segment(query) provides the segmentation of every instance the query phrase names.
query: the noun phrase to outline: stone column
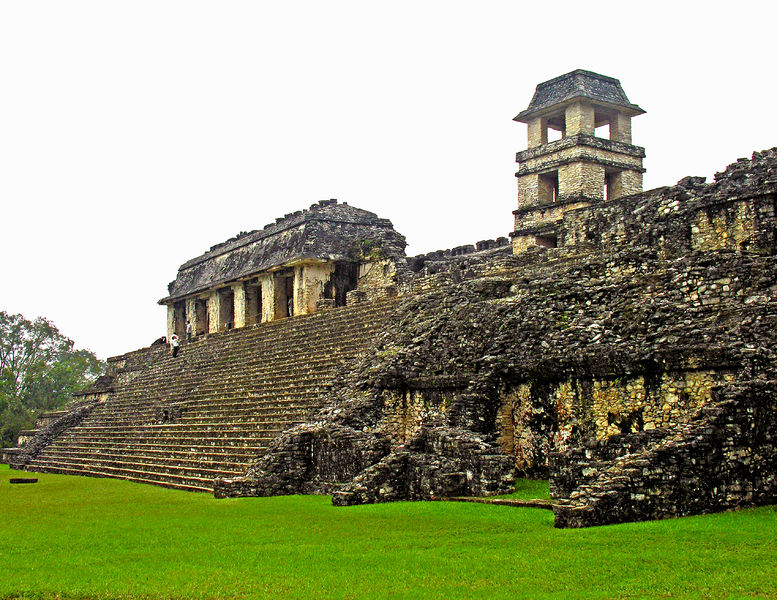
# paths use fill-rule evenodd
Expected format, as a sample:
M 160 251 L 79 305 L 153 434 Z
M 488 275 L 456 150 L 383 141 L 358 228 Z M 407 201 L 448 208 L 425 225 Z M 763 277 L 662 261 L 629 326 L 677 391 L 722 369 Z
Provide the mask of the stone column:
M 169 340 L 175 332 L 175 313 L 174 304 L 171 303 L 166 305 L 167 307 L 167 339 Z
M 548 143 L 548 132 L 547 119 L 542 117 L 537 117 L 528 121 L 528 147 L 531 148 L 539 146 Z
M 218 291 L 214 290 L 207 296 L 207 304 L 209 327 L 208 333 L 214 333 L 221 330 L 221 297 Z
M 247 308 L 245 284 L 242 282 L 233 284 L 232 287 L 234 302 L 233 314 L 234 320 L 234 328 L 240 328 L 245 327 L 246 323 Z
M 270 273 L 268 274 L 264 274 L 259 277 L 259 285 L 261 285 L 262 291 L 262 311 L 260 317 L 261 322 L 268 322 L 274 320 L 276 311 L 274 276 Z
M 610 122 L 610 140 L 631 144 L 632 137 L 631 132 L 631 117 L 621 113 L 616 113 Z
M 518 178 L 518 204 L 520 208 L 541 204 L 551 204 L 554 200 L 554 188 L 549 178 L 543 177 L 539 174 L 533 174 L 523 175 Z
M 195 336 L 197 332 L 199 323 L 198 323 L 196 307 L 196 298 L 190 298 L 186 300 L 186 319 L 191 325 L 192 331 L 192 335 Z
M 303 273 L 303 266 L 302 265 L 294 267 L 294 280 L 293 315 L 298 315 L 307 314 L 307 308 L 304 302 L 305 284 Z
M 576 102 L 566 108 L 565 116 L 566 124 L 566 135 L 571 136 L 579 134 L 583 134 L 594 135 L 595 131 L 594 112 L 594 107 L 588 103 Z
M 302 286 L 299 305 L 299 314 L 309 314 L 315 312 L 318 301 L 323 295 L 325 285 L 329 279 L 335 268 L 334 263 L 318 263 L 304 265 L 301 270 L 302 272 Z

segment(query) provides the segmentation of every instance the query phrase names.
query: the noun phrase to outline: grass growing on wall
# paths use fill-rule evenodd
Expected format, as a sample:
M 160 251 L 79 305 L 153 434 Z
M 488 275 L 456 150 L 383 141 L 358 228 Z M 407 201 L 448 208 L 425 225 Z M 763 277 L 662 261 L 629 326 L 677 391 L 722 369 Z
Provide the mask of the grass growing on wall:
M 0 469 L 0 598 L 249 598 L 253 597 L 342 598 L 535 598 L 777 597 L 777 509 L 770 507 L 718 515 L 580 530 L 554 530 L 550 511 L 458 503 L 399 503 L 343 508 L 333 507 L 328 497 L 293 497 L 217 500 L 208 496 L 119 481 L 39 474 L 35 485 L 8 485 L 13 472 L 3 465 Z

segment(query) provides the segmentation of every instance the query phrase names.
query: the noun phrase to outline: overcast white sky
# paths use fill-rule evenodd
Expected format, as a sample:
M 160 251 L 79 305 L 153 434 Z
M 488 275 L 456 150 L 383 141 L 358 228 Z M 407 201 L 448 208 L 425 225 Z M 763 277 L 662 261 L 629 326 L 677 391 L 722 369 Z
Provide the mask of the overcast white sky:
M 0 203 L 2 268 L 0 310 L 51 318 L 62 332 L 103 358 L 143 346 L 165 333 L 164 309 L 156 304 L 181 263 L 240 231 L 254 229 L 323 198 L 336 198 L 386 217 L 408 238 L 410 255 L 508 234 L 517 205 L 514 155 L 526 146 L 525 126 L 510 119 L 527 106 L 537 83 L 580 67 L 619 78 L 630 100 L 648 111 L 634 121 L 633 143 L 647 147 L 645 189 L 671 184 L 687 174 L 711 176 L 739 157 L 777 145 L 774 2 L 614 2 L 300 1 L 44 1 L 0 0 Z

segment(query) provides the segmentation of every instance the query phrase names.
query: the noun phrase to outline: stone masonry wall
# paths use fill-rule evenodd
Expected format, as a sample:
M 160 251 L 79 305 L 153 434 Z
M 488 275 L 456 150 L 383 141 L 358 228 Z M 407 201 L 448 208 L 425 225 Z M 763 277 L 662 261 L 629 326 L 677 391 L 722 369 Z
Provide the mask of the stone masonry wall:
M 218 495 L 293 493 L 338 491 L 337 502 L 344 504 L 440 496 L 453 490 L 479 495 L 506 491 L 515 465 L 525 474 L 547 474 L 549 452 L 615 432 L 679 424 L 708 399 L 712 385 L 742 377 L 752 367 L 754 354 L 765 363 L 773 362 L 777 313 L 768 309 L 777 288 L 777 258 L 728 252 L 696 253 L 668 259 L 649 249 L 593 254 L 572 249 L 530 253 L 507 260 L 496 256 L 457 272 L 446 271 L 430 277 L 437 283 L 426 291 L 401 297 L 396 314 L 370 351 L 351 367 L 325 410 L 310 424 L 316 440 L 339 439 L 325 451 L 310 452 L 305 438 L 292 431 L 279 437 L 273 451 L 258 460 L 243 479 L 217 484 Z M 369 456 L 372 462 L 355 475 L 353 456 Z M 470 455 L 454 442 L 474 435 Z M 292 457 L 308 456 L 305 468 L 297 468 Z M 326 481 L 310 473 L 327 473 L 336 478 Z M 428 444 L 429 439 L 452 440 L 441 444 Z M 504 443 L 513 439 L 512 457 Z M 726 287 L 709 283 L 729 279 Z
M 567 212 L 559 229 L 559 246 L 585 246 L 600 249 L 612 249 L 627 246 L 653 247 L 668 255 L 680 255 L 693 251 L 732 250 L 771 254 L 777 246 L 777 211 L 775 207 L 777 196 L 777 149 L 753 153 L 752 159 L 741 159 L 716 175 L 714 183 L 704 184 L 704 178 L 688 177 L 671 187 L 658 189 L 621 199 Z
M 580 527 L 699 514 L 777 502 L 777 381 L 745 382 L 716 389 L 713 393 L 713 402 L 703 407 L 690 422 L 672 430 L 660 430 L 622 437 L 618 436 L 555 456 L 550 492 L 560 500 L 554 508 L 556 527 Z

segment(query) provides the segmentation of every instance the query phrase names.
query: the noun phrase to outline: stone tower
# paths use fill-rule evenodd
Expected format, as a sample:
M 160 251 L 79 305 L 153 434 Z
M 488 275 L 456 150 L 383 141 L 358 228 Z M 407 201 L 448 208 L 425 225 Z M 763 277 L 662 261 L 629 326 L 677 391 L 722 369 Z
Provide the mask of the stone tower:
M 566 211 L 603 201 L 641 192 L 642 183 L 644 148 L 631 144 L 631 117 L 645 113 L 638 105 L 630 103 L 617 79 L 582 70 L 577 70 L 539 84 L 527 109 L 513 119 L 528 124 L 528 149 L 517 153 L 518 208 L 515 212 L 515 231 L 511 234 L 514 253 L 519 253 L 534 245 L 554 247 L 558 244 L 558 225 Z M 560 138 L 549 142 L 549 129 L 560 132 Z M 608 135 L 603 126 L 609 126 Z M 604 136 L 597 135 L 604 130 Z

